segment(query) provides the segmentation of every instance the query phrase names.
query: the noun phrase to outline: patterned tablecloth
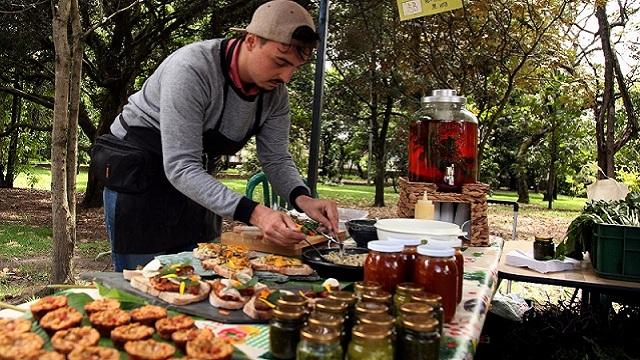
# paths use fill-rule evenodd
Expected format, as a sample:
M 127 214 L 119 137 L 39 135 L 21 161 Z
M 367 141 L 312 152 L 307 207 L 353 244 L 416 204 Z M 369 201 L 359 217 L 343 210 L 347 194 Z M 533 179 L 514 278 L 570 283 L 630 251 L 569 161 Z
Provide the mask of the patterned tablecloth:
M 490 247 L 471 247 L 464 250 L 464 265 L 463 298 L 456 311 L 454 319 L 444 327 L 444 334 L 441 340 L 440 359 L 473 359 L 488 309 L 497 285 L 497 270 L 502 250 L 502 239 L 493 236 Z M 218 335 L 230 337 L 235 340 L 235 345 L 251 359 L 262 358 L 270 358 L 268 353 L 269 347 L 268 325 L 236 325 L 222 324 L 204 320 L 197 325 L 211 327 Z
M 472 359 L 474 355 L 486 316 L 487 311 L 497 284 L 497 270 L 502 250 L 502 239 L 493 236 L 490 247 L 471 247 L 464 250 L 464 290 L 462 302 L 458 306 L 455 316 L 451 323 L 445 324 L 443 336 L 441 340 L 440 360 L 454 359 Z M 246 354 L 246 358 L 252 359 L 269 358 L 269 325 L 248 324 L 236 325 L 219 323 L 206 320 L 196 322 L 198 327 L 209 327 L 219 336 L 225 337 L 231 340 L 237 348 Z M 2 309 L 0 317 L 21 317 L 22 313 Z M 79 289 L 75 291 L 87 293 L 94 298 L 100 297 L 94 289 Z M 234 359 L 240 359 L 245 357 L 234 356 Z M 27 304 L 20 305 L 26 308 Z

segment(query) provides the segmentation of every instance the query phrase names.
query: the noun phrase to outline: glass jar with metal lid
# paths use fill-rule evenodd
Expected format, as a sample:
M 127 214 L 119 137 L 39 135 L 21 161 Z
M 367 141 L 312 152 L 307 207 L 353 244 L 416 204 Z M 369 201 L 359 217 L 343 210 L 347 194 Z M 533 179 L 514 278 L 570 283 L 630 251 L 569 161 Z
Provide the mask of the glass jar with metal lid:
M 300 332 L 301 341 L 298 344 L 296 355 L 296 360 L 342 360 L 343 356 L 343 351 L 340 342 L 340 336 L 338 332 L 330 328 L 313 325 L 310 325 L 303 328 Z
M 356 317 L 359 317 L 364 314 L 385 314 L 389 312 L 389 308 L 386 304 L 362 301 L 357 303 L 355 309 Z
M 354 283 L 354 292 L 357 298 L 361 299 L 362 292 L 363 293 L 367 291 L 380 290 L 382 289 L 382 287 L 378 282 L 372 281 L 358 281 Z
M 397 325 L 402 327 L 402 319 L 408 315 L 416 315 L 414 314 L 426 315 L 433 318 L 434 312 L 433 307 L 425 303 L 414 302 L 410 302 L 402 305 L 398 310 Z
M 354 308 L 357 301 L 357 299 L 354 293 L 346 291 L 333 291 L 328 294 L 328 299 L 338 301 L 347 304 L 347 309 L 345 314 L 344 329 L 348 339 L 349 335 L 354 325 L 355 319 L 355 312 Z
M 439 323 L 439 334 L 442 335 L 443 325 L 444 321 L 443 320 L 444 314 L 442 306 L 442 298 L 439 294 L 431 293 L 425 291 L 421 291 L 412 295 L 410 300 L 413 302 L 425 303 L 429 305 L 433 308 L 433 316 Z
M 397 285 L 395 293 L 393 297 L 393 303 L 396 310 L 400 308 L 401 305 L 411 302 L 411 295 L 419 292 L 424 290 L 423 287 L 417 284 L 409 282 L 404 282 L 406 283 L 401 283 Z
M 270 342 L 270 350 L 274 357 L 280 359 L 291 359 L 295 358 L 297 345 L 300 339 L 300 329 L 304 326 L 305 318 L 305 309 L 299 306 L 287 305 L 278 305 L 273 311 L 273 317 L 270 322 L 269 336 Z
M 409 136 L 408 176 L 410 181 L 433 183 L 437 185 L 439 191 L 444 192 L 460 191 L 463 184 L 477 182 L 478 134 L 478 119 L 465 108 L 466 98 L 458 95 L 456 91 L 451 89 L 439 89 L 433 91 L 432 95 L 423 97 L 421 103 L 422 107 L 415 115 L 410 125 Z
M 313 325 L 327 327 L 335 330 L 341 333 L 342 332 L 344 319 L 343 317 L 337 314 L 327 313 L 323 312 L 319 312 L 313 311 L 309 316 L 308 321 L 309 325 Z
M 362 302 L 375 302 L 384 304 L 388 306 L 392 305 L 393 302 L 391 293 L 383 290 L 373 290 L 375 291 L 370 291 L 362 293 Z
M 550 260 L 554 258 L 555 254 L 555 246 L 553 241 L 553 237 L 547 236 L 536 236 L 533 245 L 533 249 L 534 259 L 539 260 Z
M 308 302 L 306 298 L 300 295 L 292 294 L 285 294 L 280 297 L 277 301 L 276 305 L 284 305 L 299 306 L 305 308 L 307 307 Z
M 392 329 L 395 327 L 395 320 L 393 316 L 389 314 L 385 313 L 381 313 L 377 314 L 362 314 L 358 319 L 358 324 L 367 324 L 385 327 Z
M 403 331 L 402 336 L 398 336 L 396 356 L 399 359 L 438 359 L 440 350 L 440 335 L 438 332 L 438 321 L 429 316 L 423 315 L 407 315 L 403 320 Z
M 320 312 L 325 312 L 339 314 L 344 316 L 348 308 L 348 304 L 341 301 L 334 300 L 326 298 L 322 299 L 317 299 L 315 303 L 315 311 Z
M 388 328 L 367 324 L 362 324 L 354 327 L 352 334 L 352 339 L 348 347 L 347 356 L 349 360 L 393 360 L 394 353 L 391 338 L 391 332 Z

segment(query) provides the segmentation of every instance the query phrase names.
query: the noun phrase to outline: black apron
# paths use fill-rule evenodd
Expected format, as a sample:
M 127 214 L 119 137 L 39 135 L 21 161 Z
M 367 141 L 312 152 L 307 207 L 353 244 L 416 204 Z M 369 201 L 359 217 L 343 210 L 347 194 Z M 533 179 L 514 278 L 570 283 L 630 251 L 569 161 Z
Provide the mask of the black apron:
M 143 254 L 163 252 L 174 253 L 188 245 L 204 242 L 209 242 L 220 236 L 221 230 L 221 218 L 182 194 L 170 184 L 163 171 L 159 171 L 160 175 L 157 183 L 144 193 L 136 194 L 118 193 L 116 207 L 114 230 L 114 251 L 118 253 Z M 236 41 L 227 52 L 227 41 L 222 41 L 220 52 L 221 66 L 225 76 L 223 109 L 215 127 L 203 133 L 203 167 L 211 172 L 216 161 L 223 155 L 233 155 L 243 148 L 250 138 L 259 132 L 263 103 L 263 95 L 259 93 L 254 123 L 241 141 L 235 141 L 228 138 L 219 131 L 224 116 L 229 87 L 247 101 L 255 101 L 256 97 L 248 98 L 230 85 L 231 81 L 228 74 L 233 51 L 240 41 Z M 149 151 L 153 156 L 155 163 L 163 169 L 160 132 L 153 128 L 128 126 L 120 114 L 120 120 L 127 133 L 124 139 L 135 143 Z

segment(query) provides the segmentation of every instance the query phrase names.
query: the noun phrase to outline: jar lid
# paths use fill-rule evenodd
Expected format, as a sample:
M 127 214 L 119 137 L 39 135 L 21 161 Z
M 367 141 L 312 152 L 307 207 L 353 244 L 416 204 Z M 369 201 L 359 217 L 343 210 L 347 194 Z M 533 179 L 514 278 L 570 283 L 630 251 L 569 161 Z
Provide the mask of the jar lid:
M 387 241 L 402 244 L 404 248 L 404 246 L 418 246 L 422 244 L 422 240 L 418 239 L 401 239 L 391 238 L 385 241 Z
M 433 307 L 441 307 L 442 302 L 442 298 L 440 294 L 431 293 L 424 291 L 422 291 L 411 295 L 411 301 L 414 302 L 421 302 L 426 303 Z
M 553 237 L 548 235 L 538 235 L 534 236 L 534 238 L 535 241 L 551 242 L 553 241 Z
M 402 322 L 403 326 L 408 329 L 420 332 L 431 332 L 436 331 L 439 324 L 439 321 L 428 315 L 416 314 L 408 315 L 403 317 Z
M 278 304 L 273 310 L 274 317 L 281 319 L 298 319 L 303 317 L 305 313 L 304 308 L 300 306 L 290 305 L 286 305 Z
M 336 314 L 321 312 L 313 312 L 309 317 L 308 321 L 310 325 L 326 326 L 332 328 L 340 328 L 344 322 L 344 318 Z
M 455 249 L 451 248 L 452 247 L 446 248 L 434 248 L 427 245 L 422 245 L 417 248 L 418 254 L 427 256 L 436 257 L 450 257 L 455 255 Z
M 382 303 L 387 303 L 391 302 L 392 295 L 388 292 L 383 290 L 374 290 L 370 291 L 367 291 L 362 294 L 362 297 L 363 301 L 366 301 Z
M 349 305 L 354 305 L 357 300 L 354 293 L 347 291 L 333 291 L 328 294 L 327 298 L 333 300 L 340 301 L 348 304 Z
M 458 95 L 456 90 L 450 89 L 437 89 L 432 91 L 432 95 L 428 96 L 422 97 L 422 103 L 446 102 L 451 103 L 466 103 L 466 97 Z
M 462 241 L 458 239 L 459 240 L 445 240 L 429 239 L 425 245 L 428 247 L 441 249 L 452 248 L 461 248 L 462 246 Z
M 418 284 L 410 282 L 405 282 L 397 285 L 396 290 L 396 292 L 401 293 L 411 294 L 419 292 L 423 290 L 424 290 L 424 288 Z
M 359 316 L 360 323 L 365 324 L 371 324 L 381 326 L 394 327 L 394 317 L 387 313 L 374 313 L 372 314 L 363 314 Z
M 428 315 L 433 312 L 433 307 L 426 303 L 414 302 L 406 303 L 400 306 L 399 312 L 404 315 L 417 314 L 421 314 Z
M 300 332 L 301 337 L 305 340 L 316 343 L 329 343 L 334 342 L 338 340 L 340 335 L 338 331 L 324 326 L 309 325 L 303 328 Z
M 391 336 L 391 330 L 387 327 L 380 326 L 371 324 L 360 324 L 353 327 L 352 333 L 353 337 L 362 339 L 375 340 L 382 340 Z
M 307 300 L 303 297 L 299 295 L 293 294 L 288 294 L 280 297 L 277 301 L 277 305 L 287 305 L 302 306 L 306 306 L 307 304 Z
M 315 305 L 316 310 L 321 311 L 335 313 L 341 313 L 346 311 L 348 306 L 345 302 L 329 299 L 323 298 L 325 299 L 320 299 L 316 300 Z
M 367 301 L 363 301 L 356 304 L 355 311 L 358 313 L 366 314 L 381 313 L 387 313 L 389 309 L 386 304 Z
M 404 245 L 390 241 L 386 240 L 376 240 L 370 241 L 367 245 L 368 249 L 373 251 L 389 253 L 396 252 L 400 252 L 404 249 Z
M 354 285 L 355 290 L 362 292 L 362 291 L 373 290 L 379 290 L 383 287 L 378 282 L 370 281 L 356 281 Z

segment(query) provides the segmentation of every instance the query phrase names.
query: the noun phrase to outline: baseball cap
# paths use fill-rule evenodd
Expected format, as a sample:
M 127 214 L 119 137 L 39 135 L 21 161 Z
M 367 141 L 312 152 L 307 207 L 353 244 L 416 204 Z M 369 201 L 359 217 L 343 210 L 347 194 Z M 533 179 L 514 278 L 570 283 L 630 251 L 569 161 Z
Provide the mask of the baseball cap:
M 266 39 L 296 46 L 308 46 L 311 44 L 315 47 L 319 38 L 318 34 L 315 30 L 315 25 L 313 19 L 305 8 L 293 1 L 287 0 L 274 0 L 263 4 L 257 8 L 253 14 L 251 22 L 245 29 L 239 28 L 230 28 L 232 30 L 252 33 Z

